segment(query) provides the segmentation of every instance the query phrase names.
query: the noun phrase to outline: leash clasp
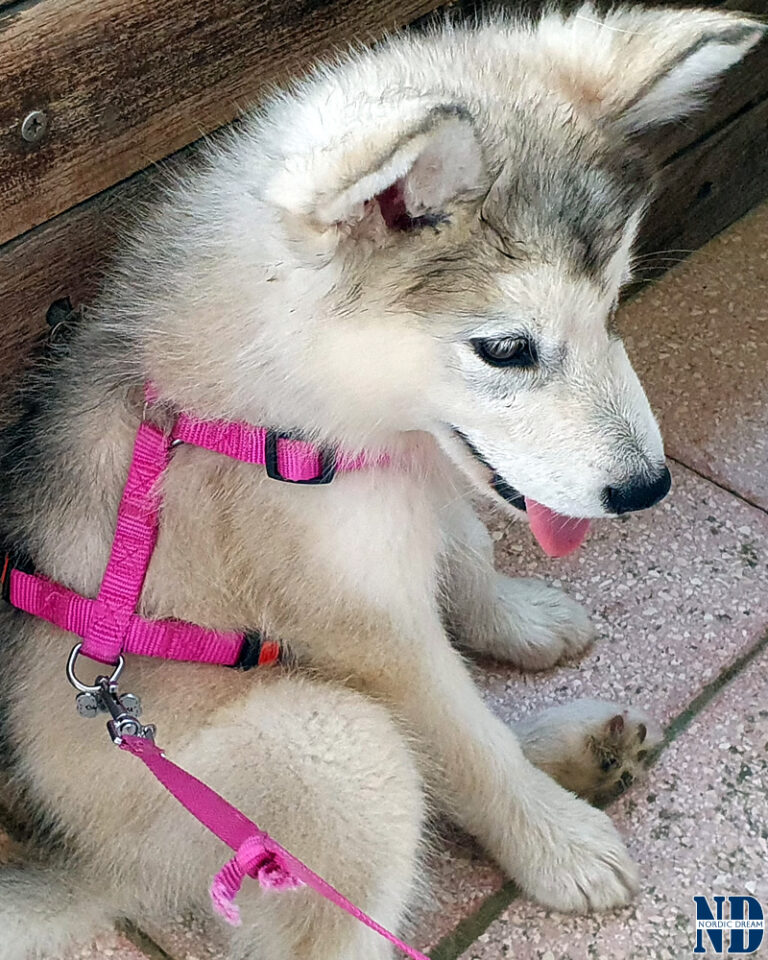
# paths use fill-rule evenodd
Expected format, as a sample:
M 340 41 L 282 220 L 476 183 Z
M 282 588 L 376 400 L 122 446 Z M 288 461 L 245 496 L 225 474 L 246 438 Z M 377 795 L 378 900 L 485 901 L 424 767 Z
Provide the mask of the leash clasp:
M 82 648 L 82 643 L 78 643 L 72 650 L 68 658 L 66 671 L 68 680 L 78 692 L 76 699 L 76 708 L 81 717 L 92 718 L 102 713 L 109 714 L 111 719 L 107 722 L 107 729 L 113 742 L 119 746 L 122 742 L 124 736 L 134 736 L 154 742 L 156 729 L 154 725 L 143 725 L 139 721 L 142 711 L 141 702 L 138 697 L 130 693 L 120 694 L 117 682 L 123 670 L 125 663 L 124 657 L 120 656 L 118 662 L 110 676 L 98 676 L 93 685 L 87 685 L 78 679 L 75 672 L 75 665 Z
M 142 725 L 138 719 L 141 713 L 141 704 L 139 698 L 131 694 L 120 695 L 116 685 L 105 678 L 101 678 L 101 684 L 100 701 L 112 717 L 107 724 L 107 728 L 113 743 L 119 746 L 122 742 L 124 736 L 134 736 L 154 742 L 156 730 L 154 724 Z

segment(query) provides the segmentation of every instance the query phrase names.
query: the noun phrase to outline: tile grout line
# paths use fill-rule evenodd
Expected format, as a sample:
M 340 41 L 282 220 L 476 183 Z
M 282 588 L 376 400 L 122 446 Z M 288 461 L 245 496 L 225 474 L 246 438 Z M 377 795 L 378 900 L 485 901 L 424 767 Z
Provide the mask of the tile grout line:
M 429 953 L 430 960 L 457 960 L 491 925 L 520 894 L 519 887 L 512 881 L 507 881 L 501 888 L 486 898 L 475 912 L 461 920 L 454 929 L 439 940 Z
M 477 910 L 459 922 L 453 930 L 441 938 L 429 954 L 430 960 L 458 960 L 519 895 L 520 891 L 514 882 L 508 881 L 497 891 L 485 899 Z M 663 741 L 650 762 L 649 767 L 653 767 L 666 749 L 685 732 L 697 716 L 741 673 L 768 648 L 768 630 L 751 647 L 724 669 L 711 681 L 698 694 L 666 727 Z
M 713 485 L 724 492 L 732 496 L 748 506 L 768 515 L 768 509 L 753 501 L 745 495 L 721 482 L 711 477 L 677 457 L 671 454 L 667 454 L 667 459 L 675 464 L 684 468 L 703 480 Z
M 122 920 L 115 923 L 115 930 L 123 936 L 146 956 L 147 960 L 175 960 L 174 956 L 165 950 L 151 937 L 139 927 L 129 920 Z
M 764 634 L 746 651 L 718 674 L 713 680 L 706 684 L 697 696 L 670 722 L 665 731 L 663 746 L 659 752 L 653 759 L 653 765 L 663 749 L 675 741 L 680 735 L 686 731 L 696 717 L 734 680 L 755 660 L 768 649 L 768 629 Z

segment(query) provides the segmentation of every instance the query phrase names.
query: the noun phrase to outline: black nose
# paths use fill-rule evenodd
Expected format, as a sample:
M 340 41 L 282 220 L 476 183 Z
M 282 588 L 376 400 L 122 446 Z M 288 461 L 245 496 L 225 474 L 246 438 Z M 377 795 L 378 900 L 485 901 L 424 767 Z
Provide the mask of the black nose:
M 620 514 L 649 508 L 664 498 L 670 490 L 671 484 L 671 478 L 669 470 L 665 467 L 660 475 L 654 479 L 650 479 L 646 476 L 640 475 L 629 482 L 619 486 L 607 486 L 603 492 L 603 500 L 606 510 L 611 513 Z

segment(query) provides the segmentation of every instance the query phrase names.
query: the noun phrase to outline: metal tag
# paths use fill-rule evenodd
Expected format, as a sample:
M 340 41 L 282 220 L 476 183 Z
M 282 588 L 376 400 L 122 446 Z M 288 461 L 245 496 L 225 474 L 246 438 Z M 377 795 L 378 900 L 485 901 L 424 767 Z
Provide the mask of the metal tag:
M 132 693 L 127 693 L 119 695 L 118 700 L 125 713 L 134 718 L 139 718 L 142 714 L 142 707 L 140 698 Z
M 88 692 L 84 692 L 77 695 L 76 700 L 76 708 L 79 715 L 86 718 L 92 718 L 97 716 L 103 709 L 100 704 L 98 695 Z

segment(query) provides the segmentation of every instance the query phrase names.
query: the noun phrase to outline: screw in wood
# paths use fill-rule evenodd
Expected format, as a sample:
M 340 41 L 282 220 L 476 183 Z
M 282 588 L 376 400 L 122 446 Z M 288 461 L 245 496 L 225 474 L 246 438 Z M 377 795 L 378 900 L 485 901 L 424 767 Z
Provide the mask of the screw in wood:
M 23 121 L 21 127 L 21 135 L 24 140 L 28 142 L 33 143 L 40 141 L 46 133 L 48 125 L 48 116 L 42 111 L 37 110 L 28 114 Z

